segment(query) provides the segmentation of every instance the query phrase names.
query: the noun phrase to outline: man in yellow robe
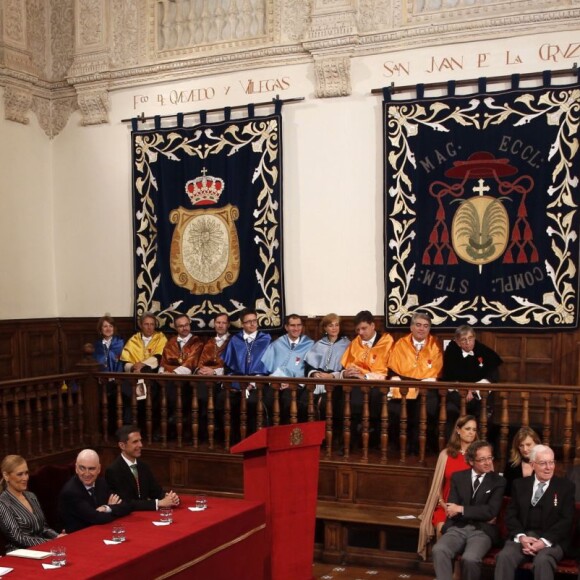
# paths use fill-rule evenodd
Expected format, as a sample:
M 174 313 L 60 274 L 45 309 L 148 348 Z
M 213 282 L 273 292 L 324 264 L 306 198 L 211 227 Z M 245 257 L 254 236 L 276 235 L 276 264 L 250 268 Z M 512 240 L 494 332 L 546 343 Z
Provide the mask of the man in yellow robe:
M 127 342 L 121 354 L 120 359 L 124 365 L 125 372 L 143 373 L 154 372 L 158 372 L 159 364 L 167 339 L 163 333 L 156 330 L 157 324 L 157 318 L 151 313 L 147 312 L 142 314 L 139 320 L 139 325 L 140 331 L 132 336 Z M 137 394 L 138 398 L 145 398 L 147 393 L 145 383 L 139 380 L 137 387 Z M 125 389 L 126 394 L 130 395 Z
M 389 361 L 389 377 L 392 381 L 401 380 L 434 381 L 441 376 L 443 365 L 443 349 L 439 340 L 430 334 L 431 326 L 431 317 L 425 313 L 415 312 L 412 317 L 410 327 L 410 334 L 399 339 L 395 344 L 390 354 Z M 409 422 L 410 451 L 415 453 L 418 441 L 418 406 L 413 401 L 417 398 L 419 391 L 415 388 L 410 388 L 407 395 Z M 438 413 L 438 393 L 434 390 L 429 390 L 426 397 L 428 429 L 434 434 Z M 397 424 L 400 413 L 400 404 L 401 394 L 398 387 L 391 387 L 390 394 L 389 415 L 395 419 L 391 424 Z
M 140 331 L 133 335 L 126 343 L 120 358 L 124 365 L 125 372 L 156 372 L 158 369 L 163 350 L 167 342 L 166 336 L 161 332 L 156 330 L 157 324 L 156 317 L 150 313 L 144 313 L 139 320 L 139 325 Z

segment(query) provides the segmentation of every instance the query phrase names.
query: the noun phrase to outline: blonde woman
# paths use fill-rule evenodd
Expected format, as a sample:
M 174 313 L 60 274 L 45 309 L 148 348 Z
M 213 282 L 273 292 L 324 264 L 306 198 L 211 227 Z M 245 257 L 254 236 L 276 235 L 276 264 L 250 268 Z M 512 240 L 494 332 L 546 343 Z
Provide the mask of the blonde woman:
M 29 477 L 28 467 L 25 459 L 18 455 L 7 455 L 1 463 L 2 480 L 0 484 L 0 530 L 6 539 L 6 552 L 21 548 L 26 548 L 37 545 L 62 535 L 48 527 L 41 507 L 35 494 L 27 490 Z
M 510 456 L 504 471 L 504 476 L 507 482 L 504 494 L 511 497 L 511 490 L 513 482 L 516 479 L 532 475 L 533 471 L 529 461 L 530 451 L 537 445 L 541 443 L 539 435 L 530 427 L 524 426 L 517 431 L 513 439 Z

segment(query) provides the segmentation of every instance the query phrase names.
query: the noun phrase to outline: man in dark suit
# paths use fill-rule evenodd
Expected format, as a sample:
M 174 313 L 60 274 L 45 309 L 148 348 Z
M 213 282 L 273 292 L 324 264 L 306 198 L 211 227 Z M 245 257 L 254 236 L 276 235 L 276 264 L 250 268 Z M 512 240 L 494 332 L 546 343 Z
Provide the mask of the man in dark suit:
M 574 512 L 574 484 L 566 479 L 554 476 L 555 464 L 553 451 L 549 447 L 537 444 L 530 453 L 530 463 L 534 472 L 531 476 L 515 480 L 512 487 L 512 499 L 507 509 L 506 520 L 509 538 L 496 560 L 495 580 L 513 580 L 516 568 L 523 562 L 533 560 L 533 568 L 534 578 L 541 580 L 553 580 L 558 561 L 562 559 L 571 537 Z
M 501 509 L 506 482 L 504 478 L 493 472 L 493 448 L 487 441 L 476 441 L 469 446 L 465 458 L 473 468 L 454 473 L 451 479 L 451 488 L 446 507 L 447 519 L 443 529 L 443 535 L 435 545 L 432 554 L 437 580 L 453 580 L 453 562 L 456 555 L 462 554 L 462 579 L 467 580 L 478 580 L 481 575 L 481 561 L 493 544 L 499 541 L 499 530 L 493 521 Z
M 162 507 L 175 507 L 179 505 L 179 497 L 172 491 L 165 493 L 154 477 L 152 472 L 148 465 L 141 461 L 136 461 L 141 457 L 142 447 L 142 440 L 139 428 L 131 425 L 124 425 L 117 432 L 117 440 L 121 453 L 106 470 L 105 477 L 110 489 L 135 510 L 156 510 Z
M 130 505 L 123 502 L 119 496 L 111 493 L 107 484 L 103 478 L 98 478 L 100 471 L 100 463 L 98 455 L 94 450 L 86 449 L 78 454 L 75 467 L 76 474 L 65 484 L 59 495 L 59 513 L 67 534 L 94 525 L 110 523 L 115 519 L 127 515 L 132 511 Z

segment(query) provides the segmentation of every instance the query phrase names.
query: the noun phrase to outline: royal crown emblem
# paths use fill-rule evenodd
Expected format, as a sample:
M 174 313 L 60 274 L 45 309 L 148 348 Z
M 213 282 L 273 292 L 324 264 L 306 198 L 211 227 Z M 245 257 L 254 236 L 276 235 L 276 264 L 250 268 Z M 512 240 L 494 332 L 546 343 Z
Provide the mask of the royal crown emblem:
M 220 294 L 224 289 L 237 281 L 240 269 L 240 248 L 235 222 L 239 216 L 239 209 L 231 204 L 220 207 L 205 207 L 217 204 L 225 188 L 224 179 L 207 175 L 207 169 L 203 167 L 200 176 L 186 183 L 185 190 L 192 204 L 200 209 L 187 209 L 180 206 L 169 213 L 169 221 L 176 225 L 172 238 L 170 252 L 170 263 L 172 279 L 176 285 L 188 289 L 193 295 Z
M 204 166 L 202 170 L 202 175 L 186 183 L 185 190 L 193 205 L 209 205 L 217 203 L 224 190 L 225 186 L 224 180 L 220 178 L 206 175 L 207 170 Z

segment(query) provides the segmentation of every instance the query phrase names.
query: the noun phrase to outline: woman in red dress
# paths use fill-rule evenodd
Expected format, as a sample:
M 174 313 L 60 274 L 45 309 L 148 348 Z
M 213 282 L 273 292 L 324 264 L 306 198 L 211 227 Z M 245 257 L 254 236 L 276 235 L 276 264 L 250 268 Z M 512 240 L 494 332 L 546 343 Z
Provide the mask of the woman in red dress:
M 471 415 L 467 415 L 458 418 L 446 448 L 439 454 L 430 491 L 423 511 L 420 516 L 421 522 L 417 552 L 426 560 L 427 546 L 434 536 L 439 537 L 446 519 L 445 506 L 450 490 L 452 473 L 470 468 L 464 456 L 467 449 L 471 443 L 479 439 L 477 432 L 477 423 L 475 417 Z

